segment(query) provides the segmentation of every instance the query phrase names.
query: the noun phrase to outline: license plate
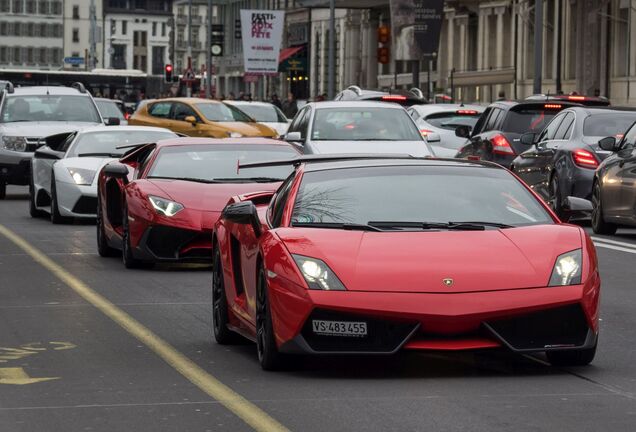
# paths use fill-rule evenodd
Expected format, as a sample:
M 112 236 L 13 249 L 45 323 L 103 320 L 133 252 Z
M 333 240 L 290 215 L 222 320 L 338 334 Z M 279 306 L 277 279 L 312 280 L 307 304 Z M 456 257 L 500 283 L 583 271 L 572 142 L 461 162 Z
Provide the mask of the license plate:
M 313 333 L 320 335 L 340 336 L 357 337 L 362 337 L 367 335 L 367 322 L 361 322 L 337 321 L 317 320 L 313 320 L 312 323 Z

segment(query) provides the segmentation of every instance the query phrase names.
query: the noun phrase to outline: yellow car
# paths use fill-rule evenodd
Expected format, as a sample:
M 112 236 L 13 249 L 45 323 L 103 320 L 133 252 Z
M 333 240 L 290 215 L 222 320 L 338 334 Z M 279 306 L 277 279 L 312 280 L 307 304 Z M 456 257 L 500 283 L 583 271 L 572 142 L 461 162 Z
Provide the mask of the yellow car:
M 171 98 L 151 100 L 137 110 L 128 120 L 129 125 L 155 126 L 169 129 L 174 132 L 194 137 L 211 137 L 216 138 L 239 137 L 276 137 L 277 133 L 269 127 L 258 123 L 236 108 L 218 101 L 196 98 Z

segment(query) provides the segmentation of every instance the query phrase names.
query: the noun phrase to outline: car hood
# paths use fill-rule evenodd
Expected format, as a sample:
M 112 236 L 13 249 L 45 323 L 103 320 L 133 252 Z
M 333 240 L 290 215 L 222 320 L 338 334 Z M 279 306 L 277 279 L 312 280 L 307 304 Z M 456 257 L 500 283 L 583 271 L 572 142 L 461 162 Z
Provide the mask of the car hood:
M 40 137 L 44 137 L 61 133 L 74 131 L 86 127 L 98 125 L 97 123 L 83 122 L 74 122 L 52 121 L 50 122 L 27 122 L 5 123 L 0 124 L 0 134 L 14 136 Z
M 232 196 L 258 191 L 274 191 L 280 186 L 281 182 L 271 183 L 219 183 L 211 184 L 180 180 L 156 179 L 149 179 L 147 180 L 164 192 L 167 198 L 180 203 L 186 208 L 196 210 L 215 212 L 221 212 Z
M 287 246 L 290 253 L 319 258 L 326 262 L 349 291 L 450 293 L 519 289 L 547 286 L 556 258 L 561 254 L 581 247 L 581 234 L 578 227 L 563 225 L 542 225 L 498 230 L 472 231 L 384 232 L 370 232 L 301 228 L 284 228 L 275 231 Z M 444 279 L 452 279 L 453 283 L 448 285 L 444 283 Z
M 323 153 L 327 154 L 340 153 L 374 153 L 405 154 L 419 157 L 432 156 L 432 151 L 425 141 L 343 141 L 311 141 L 310 145 L 313 153 Z
M 232 132 L 239 133 L 246 137 L 274 137 L 278 135 L 273 129 L 260 123 L 250 122 L 215 122 L 215 126 L 226 130 L 231 133 Z

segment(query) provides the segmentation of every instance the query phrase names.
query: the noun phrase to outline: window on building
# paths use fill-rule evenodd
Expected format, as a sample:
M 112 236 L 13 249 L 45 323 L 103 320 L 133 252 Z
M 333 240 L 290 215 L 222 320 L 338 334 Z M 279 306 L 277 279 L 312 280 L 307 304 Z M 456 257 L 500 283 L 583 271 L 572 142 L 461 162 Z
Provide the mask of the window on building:
M 78 43 L 80 42 L 79 37 L 79 29 L 75 28 L 72 31 L 72 41 L 76 43 Z
M 139 70 L 143 72 L 147 72 L 147 56 L 143 55 L 135 55 L 133 59 L 133 68 Z
M 21 51 L 20 47 L 14 47 L 13 49 L 13 53 L 12 62 L 15 64 L 21 64 L 22 62 Z
M 73 57 L 79 57 L 80 55 L 80 53 L 78 52 L 72 52 L 71 55 Z M 73 64 L 72 67 L 74 68 L 78 68 L 81 66 L 78 64 Z
M 35 24 L 31 22 L 29 22 L 24 25 L 24 30 L 25 36 L 31 37 L 35 36 L 34 32 L 34 28 Z
M 156 36 L 157 26 L 157 22 L 154 22 L 153 20 L 152 25 L 152 36 L 154 37 Z
M 55 37 L 59 37 L 57 38 L 63 37 L 63 25 L 61 24 L 55 24 Z
M 33 64 L 34 62 L 34 48 L 30 47 L 26 48 L 26 60 L 27 64 Z
M 164 37 L 166 36 L 166 27 L 167 27 L 165 22 L 161 23 L 161 36 Z
M 177 11 L 177 15 L 180 16 L 184 16 L 185 14 L 185 7 L 183 6 L 178 6 Z
M 134 1 L 135 5 L 135 9 L 144 9 L 144 11 L 147 7 L 146 0 L 136 0 Z
M 0 21 L 0 36 L 7 36 L 8 34 L 8 27 L 9 27 L 7 22 L 3 21 Z
M 623 77 L 628 75 L 628 71 L 630 58 L 630 30 L 631 26 L 630 2 L 626 1 L 622 1 L 617 3 L 611 3 L 612 9 L 611 16 L 615 18 L 611 21 L 612 40 L 615 41 L 612 45 L 612 75 L 616 77 Z
M 193 26 L 192 29 L 192 43 L 194 48 L 200 48 L 201 45 L 199 41 L 199 31 L 200 27 L 198 26 Z
M 16 36 L 22 36 L 22 23 L 18 22 L 14 22 L 13 25 L 13 34 Z
M 8 50 L 6 46 L 0 46 L 0 63 L 8 63 Z
M 126 20 L 122 20 L 122 35 L 126 35 L 127 33 L 127 22 Z
M 117 69 L 127 69 L 126 60 L 126 44 L 112 44 L 113 52 L 111 62 L 112 68 Z
M 23 9 L 24 4 L 23 0 L 14 0 L 13 3 L 13 13 L 23 13 L 24 11 L 24 7 Z
M 153 46 L 152 49 L 152 71 L 151 71 L 153 75 L 162 75 L 164 68 L 165 47 Z
M 10 12 L 10 0 L 0 0 L 0 12 Z
M 72 16 L 74 20 L 76 20 L 80 19 L 79 12 L 79 7 L 78 5 L 74 5 L 72 9 Z
M 40 0 L 38 4 L 38 11 L 40 15 L 48 15 L 49 13 L 49 4 L 48 0 Z
M 39 48 L 39 54 L 38 63 L 41 64 L 47 64 L 48 62 L 48 56 L 47 49 L 45 48 Z
M 109 0 L 108 3 L 108 7 L 110 8 L 123 9 L 127 8 L 127 0 Z
M 26 12 L 29 14 L 35 14 L 36 12 L 36 8 L 37 4 L 35 0 L 27 0 L 26 5 Z
M 55 1 L 51 2 L 51 14 L 54 15 L 61 15 L 62 11 L 62 5 L 61 1 Z
M 48 32 L 48 26 L 46 23 L 42 23 L 40 24 L 39 25 L 39 36 L 42 37 L 47 37 L 49 33 Z

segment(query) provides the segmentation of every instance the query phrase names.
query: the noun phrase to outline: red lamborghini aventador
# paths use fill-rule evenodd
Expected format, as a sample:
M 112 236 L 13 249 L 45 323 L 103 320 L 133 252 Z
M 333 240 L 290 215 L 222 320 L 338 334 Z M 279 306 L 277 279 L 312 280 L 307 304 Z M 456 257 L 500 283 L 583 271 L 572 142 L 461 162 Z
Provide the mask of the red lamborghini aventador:
M 398 158 L 329 160 L 308 156 L 297 160 L 296 169 L 276 192 L 233 197 L 219 219 L 214 230 L 213 303 L 214 336 L 219 344 L 231 343 L 239 334 L 256 342 L 259 361 L 264 369 L 276 369 L 289 353 L 316 354 L 330 353 L 389 354 L 401 350 L 467 350 L 503 347 L 519 353 L 545 352 L 550 363 L 557 365 L 585 365 L 593 360 L 597 343 L 600 282 L 594 245 L 582 228 L 561 223 L 543 202 L 511 173 L 497 165 L 472 161 Z M 570 210 L 583 210 L 584 202 L 569 198 Z
M 293 169 L 288 166 L 264 167 L 247 171 L 239 170 L 238 164 L 265 159 L 270 160 L 297 156 L 298 152 L 289 143 L 263 138 L 233 139 L 178 138 L 132 148 L 123 158 L 104 167 L 100 173 L 98 181 L 98 202 L 97 231 L 98 251 L 101 256 L 112 256 L 122 251 L 123 263 L 129 268 L 160 261 L 195 261 L 212 262 L 211 235 L 214 224 L 224 206 L 233 195 L 254 191 L 274 191 Z

